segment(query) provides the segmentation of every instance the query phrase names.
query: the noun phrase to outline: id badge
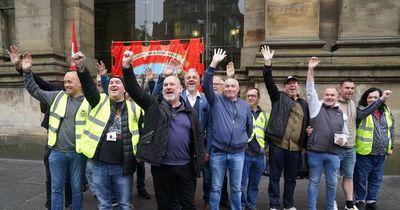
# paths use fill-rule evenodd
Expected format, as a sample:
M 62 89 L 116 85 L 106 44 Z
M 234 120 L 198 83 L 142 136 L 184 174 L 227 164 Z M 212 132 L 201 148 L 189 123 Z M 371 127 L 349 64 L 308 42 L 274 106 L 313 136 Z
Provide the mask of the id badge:
M 117 133 L 115 132 L 108 132 L 106 135 L 107 138 L 105 139 L 108 141 L 116 141 L 117 139 Z

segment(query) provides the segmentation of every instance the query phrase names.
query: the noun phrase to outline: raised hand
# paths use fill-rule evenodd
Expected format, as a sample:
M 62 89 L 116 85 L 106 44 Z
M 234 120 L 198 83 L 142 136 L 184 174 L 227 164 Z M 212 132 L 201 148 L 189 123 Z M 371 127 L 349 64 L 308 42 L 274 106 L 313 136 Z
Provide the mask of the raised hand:
M 270 66 L 271 66 L 272 60 L 274 54 L 274 50 L 270 51 L 269 46 L 264 45 L 264 46 L 261 47 L 261 52 L 263 55 L 265 65 Z
M 96 68 L 98 71 L 101 77 L 102 76 L 103 76 L 107 74 L 107 70 L 104 63 L 101 61 L 99 62 L 101 63 L 96 63 Z
M 381 100 L 386 101 L 391 96 L 392 92 L 391 90 L 384 90 L 382 96 L 381 95 Z
M 20 69 L 21 67 L 21 63 L 22 55 L 18 54 L 18 47 L 14 45 L 10 46 L 10 51 L 6 49 L 6 50 L 9 55 L 11 62 L 15 67 L 15 68 Z
M 153 81 L 154 79 L 154 73 L 151 67 L 147 67 L 145 71 L 146 79 L 148 81 Z
M 174 72 L 176 69 L 178 65 L 177 63 L 176 65 L 176 61 L 172 60 L 169 60 L 164 66 L 163 70 L 162 71 L 162 75 L 165 77 L 167 77 L 174 74 Z
M 226 70 L 227 78 L 233 78 L 235 74 L 234 62 L 233 64 L 233 62 L 229 62 L 226 67 Z
M 308 68 L 311 69 L 315 69 L 315 68 L 320 62 L 320 61 L 318 57 L 311 57 L 309 60 Z
M 23 55 L 22 63 L 21 61 L 21 66 L 24 71 L 31 71 L 32 63 L 32 59 L 31 55 L 27 52 Z
M 74 53 L 71 58 L 72 60 L 72 62 L 74 62 L 77 68 L 80 69 L 81 69 L 83 65 L 85 60 L 86 60 L 86 56 L 81 52 L 79 51 L 75 53 Z
M 224 49 L 219 48 L 218 49 L 214 49 L 214 53 L 212 61 L 210 65 L 210 67 L 215 68 L 217 67 L 218 63 L 220 63 L 226 56 L 226 51 L 222 50 Z
M 124 52 L 123 57 L 122 64 L 124 68 L 130 68 L 131 64 L 133 60 L 134 53 L 132 51 L 128 51 L 128 50 Z

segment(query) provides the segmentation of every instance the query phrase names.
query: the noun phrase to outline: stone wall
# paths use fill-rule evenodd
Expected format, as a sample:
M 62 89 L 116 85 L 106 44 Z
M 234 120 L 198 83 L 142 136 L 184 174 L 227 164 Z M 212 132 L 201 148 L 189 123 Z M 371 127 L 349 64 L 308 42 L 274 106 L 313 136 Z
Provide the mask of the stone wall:
M 33 65 L 32 70 L 46 80 L 52 82 L 63 82 L 63 76 L 70 66 L 67 59 L 71 54 L 71 27 L 73 19 L 75 22 L 76 33 L 79 50 L 85 53 L 88 58 L 87 64 L 94 72 L 94 0 L 64 0 L 60 1 L 48 0 L 8 0 L 0 2 L 0 45 L 1 47 L 0 60 L 0 143 L 11 142 L 18 138 L 21 142 L 40 141 L 40 143 L 45 143 L 46 130 L 40 127 L 43 116 L 40 111 L 39 102 L 35 99 L 31 97 L 23 87 L 23 82 L 22 78 L 15 70 L 9 61 L 5 53 L 5 49 L 11 45 L 16 44 L 21 52 L 29 51 L 32 55 L 33 59 Z
M 262 80 L 263 58 L 259 51 L 262 45 L 269 45 L 275 52 L 273 63 L 273 76 L 281 89 L 284 78 L 290 75 L 298 76 L 303 87 L 302 92 L 304 97 L 304 89 L 308 60 L 312 56 L 317 56 L 322 60 L 316 71 L 317 90 L 321 90 L 328 85 L 338 85 L 339 81 L 345 78 L 351 78 L 357 82 L 357 91 L 353 100 L 358 101 L 362 93 L 370 87 L 374 86 L 384 89 L 390 89 L 395 92 L 388 103 L 395 115 L 396 121 L 399 122 L 400 104 L 400 47 L 400 1 L 392 0 L 375 1 L 371 0 L 345 0 L 341 1 L 329 0 L 252 0 L 245 3 L 245 28 L 244 47 L 242 51 L 242 70 L 238 70 L 237 77 L 241 82 L 242 89 L 246 90 L 247 86 L 255 86 L 260 89 L 263 97 L 261 105 L 269 111 L 270 107 L 268 96 Z M 259 36 L 258 32 L 265 30 L 264 37 Z M 263 27 L 260 21 L 263 17 Z

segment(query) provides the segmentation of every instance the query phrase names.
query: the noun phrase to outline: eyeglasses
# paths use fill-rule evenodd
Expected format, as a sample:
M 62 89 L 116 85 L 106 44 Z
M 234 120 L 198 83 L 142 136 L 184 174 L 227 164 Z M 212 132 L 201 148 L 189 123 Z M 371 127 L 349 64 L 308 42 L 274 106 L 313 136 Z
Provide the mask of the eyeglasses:
M 255 98 L 259 96 L 258 95 L 254 95 L 250 94 L 245 96 L 249 98 L 251 97 Z

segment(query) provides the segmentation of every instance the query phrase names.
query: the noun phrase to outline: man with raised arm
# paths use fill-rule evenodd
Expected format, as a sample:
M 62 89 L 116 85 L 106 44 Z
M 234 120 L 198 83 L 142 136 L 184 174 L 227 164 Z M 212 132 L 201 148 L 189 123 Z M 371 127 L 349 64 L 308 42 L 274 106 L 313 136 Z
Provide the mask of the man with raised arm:
M 208 139 L 207 148 L 207 153 L 210 154 L 210 165 L 212 177 L 210 195 L 210 206 L 211 210 L 215 210 L 219 209 L 221 190 L 226 170 L 229 169 L 229 176 L 231 196 L 231 210 L 241 210 L 241 182 L 244 160 L 244 154 L 247 142 L 251 135 L 253 130 L 253 123 L 251 111 L 249 105 L 243 100 L 238 97 L 239 87 L 238 81 L 232 78 L 226 79 L 223 86 L 223 95 L 216 94 L 213 88 L 213 77 L 215 69 L 219 63 L 225 58 L 226 54 L 222 49 L 214 50 L 213 59 L 205 74 L 202 87 L 211 108 L 212 122 L 212 128 L 207 132 L 211 132 L 211 139 Z
M 44 91 L 40 89 L 33 78 L 31 70 L 32 64 L 32 59 L 29 53 L 25 53 L 22 62 L 22 67 L 24 74 L 24 80 L 25 86 L 28 91 L 33 97 L 51 107 L 50 111 L 48 135 L 48 144 L 52 151 L 49 157 L 49 163 L 51 175 L 51 209 L 58 210 L 63 209 L 64 191 L 64 185 L 66 181 L 67 170 L 69 169 L 72 194 L 72 209 L 82 209 L 83 196 L 82 191 L 85 158 L 80 154 L 80 140 L 88 115 L 89 105 L 82 93 L 81 84 L 75 71 L 67 72 L 64 77 L 64 83 L 65 91 Z
M 264 81 L 271 101 L 272 107 L 271 113 L 266 133 L 266 139 L 270 142 L 269 149 L 270 177 L 268 192 L 271 210 L 275 210 L 280 209 L 281 205 L 280 200 L 280 188 L 279 183 L 282 172 L 284 172 L 284 181 L 283 206 L 285 210 L 295 210 L 293 198 L 293 195 L 296 184 L 296 179 L 301 161 L 301 151 L 305 150 L 307 137 L 306 130 L 309 121 L 308 108 L 307 102 L 298 96 L 299 90 L 298 80 L 292 76 L 288 76 L 284 83 L 284 91 L 279 91 L 273 79 L 272 74 L 271 65 L 274 51 L 270 51 L 268 46 L 263 46 L 261 50 L 264 58 Z
M 44 156 L 43 158 L 45 167 L 46 177 L 45 186 L 46 184 L 46 195 L 45 206 L 47 209 L 51 209 L 51 176 L 49 162 L 49 158 L 51 151 L 51 149 L 48 144 L 45 144 Z M 7 52 L 9 55 L 11 62 L 14 66 L 17 72 L 22 76 L 23 72 L 21 64 L 22 62 L 22 55 L 18 53 L 18 47 L 13 44 Z M 64 90 L 64 85 L 59 83 L 52 84 L 46 81 L 36 74 L 32 73 L 34 79 L 40 89 L 47 91 L 57 91 Z M 48 130 L 49 126 L 49 119 L 50 107 L 44 103 L 40 102 L 40 108 L 42 113 L 44 113 L 44 116 L 42 120 L 41 126 L 47 130 Z M 65 185 L 65 208 L 70 207 L 71 203 L 71 186 L 69 180 L 69 171 L 67 171 L 67 177 Z
M 334 204 L 336 193 L 336 188 L 340 163 L 340 159 L 338 155 L 339 150 L 347 141 L 348 136 L 347 121 L 347 117 L 339 108 L 338 104 L 336 103 L 338 99 L 338 93 L 336 87 L 329 87 L 325 88 L 322 101 L 319 100 L 314 84 L 314 70 L 320 61 L 316 56 L 309 59 L 306 88 L 307 94 L 307 100 L 309 105 L 310 115 L 310 126 L 314 129 L 308 140 L 307 145 L 308 161 L 310 169 L 309 176 L 310 181 L 308 188 L 308 206 L 310 210 L 316 210 L 317 208 L 318 188 L 323 171 L 325 171 L 326 187 L 326 196 L 325 209 L 335 209 Z
M 138 147 L 137 158 L 152 164 L 151 169 L 154 185 L 158 210 L 170 209 L 175 207 L 175 203 L 171 202 L 175 198 L 173 194 L 174 192 L 178 193 L 180 205 L 184 210 L 191 210 L 196 209 L 194 200 L 195 196 L 195 182 L 196 176 L 199 177 L 202 169 L 204 156 L 203 131 L 201 127 L 195 110 L 180 97 L 182 89 L 179 79 L 172 75 L 174 69 L 164 68 L 163 73 L 164 79 L 163 83 L 162 94 L 154 96 L 147 93 L 139 86 L 130 64 L 133 60 L 133 52 L 125 50 L 123 58 L 123 70 L 124 80 L 127 85 L 126 90 L 134 101 L 145 110 L 144 121 L 144 127 L 142 131 Z
M 94 83 L 88 70 L 84 65 L 85 55 L 80 52 L 76 52 L 72 57 L 72 61 L 77 65 L 79 79 L 82 81 L 82 88 L 85 96 L 91 107 L 86 125 L 82 135 L 81 146 L 81 152 L 91 159 L 93 165 L 92 174 L 93 184 L 97 199 L 97 205 L 98 209 L 112 209 L 111 182 L 113 181 L 117 197 L 119 209 L 131 210 L 132 182 L 133 174 L 136 169 L 136 162 L 134 154 L 136 153 L 136 146 L 139 139 L 139 119 L 141 115 L 141 109 L 136 104 L 125 99 L 125 89 L 123 81 L 120 77 L 115 76 L 110 78 L 108 86 L 108 95 L 99 93 Z

